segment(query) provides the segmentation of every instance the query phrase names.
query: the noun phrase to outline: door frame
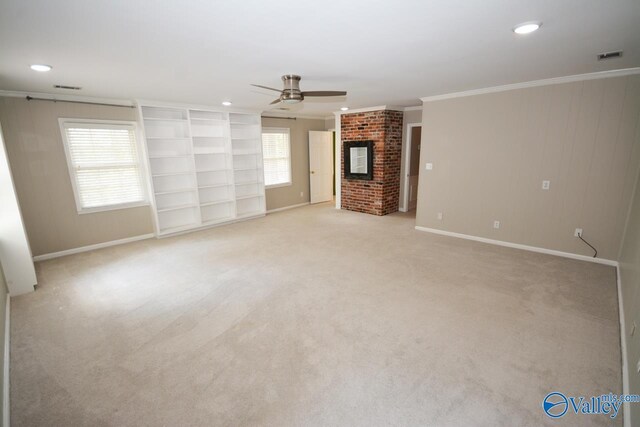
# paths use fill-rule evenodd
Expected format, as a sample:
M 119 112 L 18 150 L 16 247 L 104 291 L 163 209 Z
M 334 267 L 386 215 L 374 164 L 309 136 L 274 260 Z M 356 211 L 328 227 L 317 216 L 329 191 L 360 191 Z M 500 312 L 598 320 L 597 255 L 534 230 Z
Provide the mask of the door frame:
M 403 212 L 408 212 L 409 200 L 409 177 L 411 153 L 412 133 L 412 129 L 415 127 L 422 127 L 422 122 L 418 122 L 414 123 L 408 123 L 406 127 L 405 150 L 403 161 L 404 165 L 404 173 L 401 177 L 401 181 L 403 186 L 403 199 L 399 210 Z
M 309 175 L 309 188 L 308 192 L 309 196 L 309 204 L 319 203 L 323 203 L 328 202 L 333 200 L 335 187 L 334 181 L 335 175 L 334 143 L 333 139 L 334 137 L 334 130 L 317 130 L 311 129 L 307 131 L 308 137 L 307 141 L 308 147 Z M 311 174 L 313 173 L 311 170 L 311 136 L 312 132 L 319 132 L 329 134 L 329 144 L 327 144 L 327 148 L 329 148 L 331 157 L 328 165 L 331 169 L 331 199 L 320 202 L 312 202 L 312 179 Z

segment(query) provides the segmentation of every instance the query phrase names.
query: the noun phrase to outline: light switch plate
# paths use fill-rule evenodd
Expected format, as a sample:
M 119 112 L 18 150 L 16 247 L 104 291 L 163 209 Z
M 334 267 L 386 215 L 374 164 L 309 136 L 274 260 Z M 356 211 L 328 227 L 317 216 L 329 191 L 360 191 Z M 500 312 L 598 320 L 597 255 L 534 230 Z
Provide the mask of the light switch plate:
M 550 186 L 550 181 L 546 180 L 542 181 L 542 189 L 545 190 L 549 190 Z
M 443 218 L 443 213 L 441 212 L 440 211 L 437 215 L 437 219 L 440 220 L 444 219 Z
M 433 164 L 431 163 L 426 163 L 426 170 L 432 170 L 433 168 Z
M 500 221 L 494 221 L 494 225 L 492 226 L 496 229 L 499 229 L 500 227 Z

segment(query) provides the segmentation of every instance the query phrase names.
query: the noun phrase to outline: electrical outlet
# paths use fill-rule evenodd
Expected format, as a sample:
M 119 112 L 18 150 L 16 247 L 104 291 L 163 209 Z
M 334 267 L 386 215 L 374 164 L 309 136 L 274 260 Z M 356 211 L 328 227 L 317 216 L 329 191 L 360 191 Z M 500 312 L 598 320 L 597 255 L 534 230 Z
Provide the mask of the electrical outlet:
M 579 237 L 583 235 L 583 229 L 579 228 L 576 228 L 574 232 L 574 237 Z
M 443 218 L 443 213 L 441 212 L 440 211 L 437 215 L 437 219 L 440 220 L 444 219 Z
M 493 229 L 499 229 L 500 227 L 500 221 L 494 221 L 493 227 L 495 228 Z
M 304 197 L 304 192 L 300 192 L 300 197 Z
M 426 170 L 432 170 L 433 168 L 433 164 L 431 163 L 426 163 Z
M 550 186 L 550 181 L 546 180 L 542 181 L 542 189 L 545 190 L 549 190 Z

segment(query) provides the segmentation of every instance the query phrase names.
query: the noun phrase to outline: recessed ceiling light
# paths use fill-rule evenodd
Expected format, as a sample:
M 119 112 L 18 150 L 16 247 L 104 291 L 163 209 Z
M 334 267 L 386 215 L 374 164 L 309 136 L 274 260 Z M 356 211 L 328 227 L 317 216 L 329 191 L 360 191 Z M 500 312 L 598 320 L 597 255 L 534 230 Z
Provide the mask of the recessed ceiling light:
M 224 106 L 230 106 L 233 104 L 229 101 L 223 101 L 222 104 Z
M 40 72 L 46 72 L 51 70 L 52 68 L 51 66 L 42 64 L 34 64 L 29 67 L 32 69 L 32 70 Z
M 523 23 L 516 26 L 513 30 L 516 34 L 528 34 L 533 32 L 537 30 L 541 27 L 542 23 L 540 22 L 526 22 L 528 23 Z
M 343 111 L 348 111 L 349 109 L 349 107 L 341 107 L 340 110 Z

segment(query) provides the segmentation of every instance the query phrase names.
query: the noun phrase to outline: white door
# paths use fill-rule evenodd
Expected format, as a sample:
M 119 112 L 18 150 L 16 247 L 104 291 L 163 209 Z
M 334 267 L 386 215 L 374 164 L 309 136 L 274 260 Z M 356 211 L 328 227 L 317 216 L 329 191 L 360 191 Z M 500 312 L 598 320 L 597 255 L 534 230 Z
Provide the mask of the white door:
M 326 131 L 309 131 L 309 155 L 310 177 L 310 203 L 318 203 L 332 200 L 333 196 L 333 149 L 332 132 Z

